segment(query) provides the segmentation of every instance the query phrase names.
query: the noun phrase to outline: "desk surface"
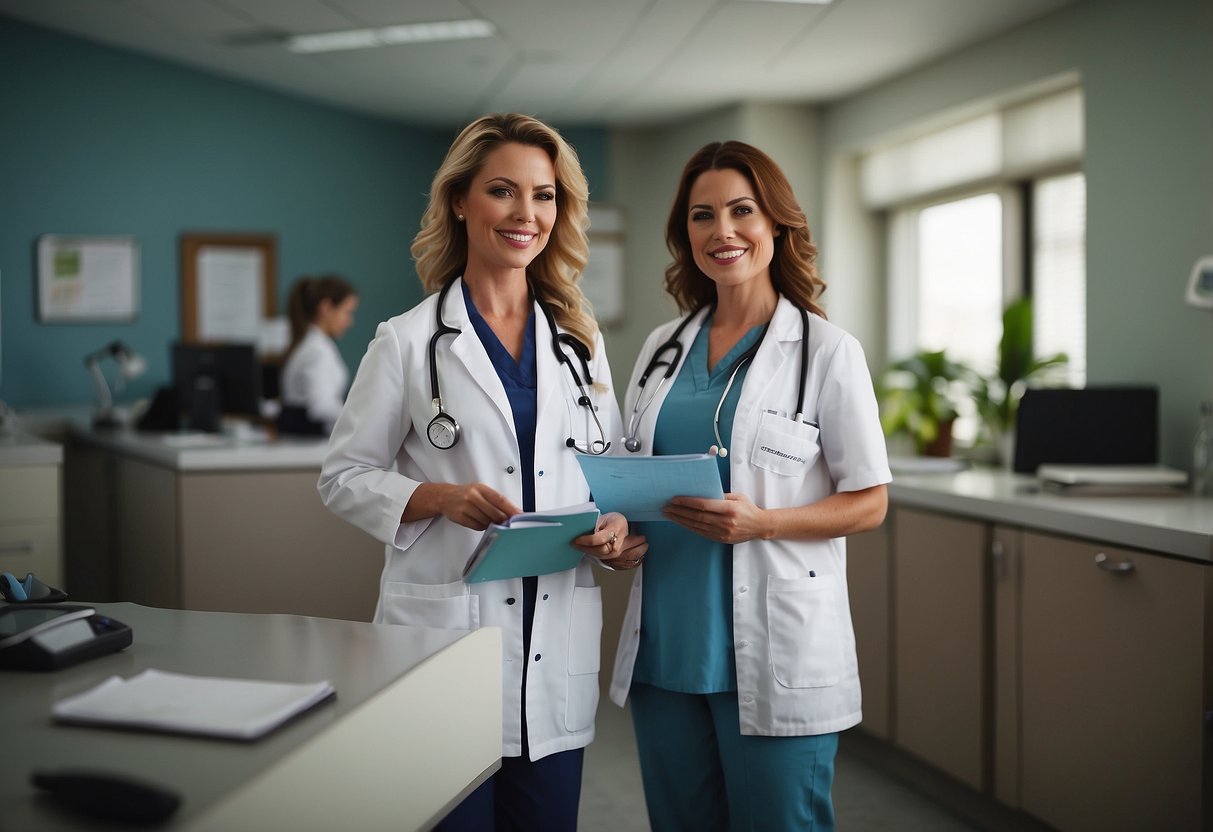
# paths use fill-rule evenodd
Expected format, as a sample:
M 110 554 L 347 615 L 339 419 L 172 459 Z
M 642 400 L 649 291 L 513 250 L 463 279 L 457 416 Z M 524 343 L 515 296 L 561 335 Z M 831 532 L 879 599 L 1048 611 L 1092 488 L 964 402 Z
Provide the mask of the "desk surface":
M 1203 561 L 1213 561 L 1213 499 L 1185 494 L 1151 497 L 1105 497 L 1071 496 L 1042 492 L 1035 477 L 997 469 L 975 468 L 954 473 L 895 474 L 889 489 L 890 499 L 896 503 L 1097 540 Z
M 51 465 L 62 464 L 63 452 L 61 445 L 24 432 L 0 432 L 0 466 Z
M 441 683 L 431 678 L 417 688 L 427 696 L 460 700 L 444 687 L 489 689 L 490 697 L 457 706 L 475 708 L 473 716 L 488 717 L 488 723 L 451 726 L 479 753 L 447 795 L 424 795 L 430 802 L 424 817 L 409 823 L 396 806 L 399 829 L 416 828 L 494 770 L 500 753 L 500 703 L 499 634 L 493 629 L 469 633 L 281 615 L 257 615 L 166 610 L 124 603 L 95 605 L 98 610 L 133 627 L 134 645 L 122 652 L 54 673 L 0 671 L 0 731 L 4 752 L 0 757 L 0 829 L 78 830 L 90 825 L 39 799 L 28 781 L 32 769 L 99 768 L 161 783 L 185 795 L 182 807 L 167 828 L 224 828 L 218 821 L 233 794 L 250 804 L 248 783 L 266 780 L 287 761 L 306 761 L 308 748 L 340 736 L 343 726 L 357 722 L 390 691 L 405 684 L 441 657 L 478 644 L 481 649 L 447 669 L 470 676 Z M 193 674 L 299 682 L 330 679 L 338 696 L 257 742 L 247 743 L 51 723 L 51 704 L 89 688 L 115 674 L 127 678 L 149 667 Z M 332 802 L 340 792 L 353 790 L 384 764 L 372 747 L 346 759 L 326 759 L 325 782 L 293 786 L 291 802 L 304 805 L 310 799 Z M 373 728 L 386 735 L 396 729 L 392 722 L 433 721 L 434 713 L 405 712 L 388 721 L 376 714 Z M 400 779 L 397 788 L 406 791 L 410 780 Z
M 319 471 L 328 447 L 328 438 L 290 438 L 271 440 L 240 439 L 222 434 L 194 434 L 140 432 L 128 428 L 99 429 L 73 423 L 69 434 L 75 440 L 180 472 L 272 470 L 292 470 L 305 469 Z

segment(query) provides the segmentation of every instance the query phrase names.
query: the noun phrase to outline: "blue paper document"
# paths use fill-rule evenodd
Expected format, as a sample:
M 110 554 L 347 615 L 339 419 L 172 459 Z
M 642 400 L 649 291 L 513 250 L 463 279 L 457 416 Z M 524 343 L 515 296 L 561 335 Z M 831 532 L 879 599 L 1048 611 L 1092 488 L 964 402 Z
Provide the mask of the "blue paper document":
M 574 538 L 594 532 L 600 513 L 598 507 L 592 502 L 556 510 L 515 515 L 503 524 L 492 524 L 485 531 L 463 570 L 463 580 L 468 583 L 547 574 L 574 568 L 581 560 L 582 554 L 570 544 Z
M 724 495 L 716 457 L 708 454 L 649 456 L 593 456 L 578 454 L 577 458 L 597 505 L 603 512 L 620 512 L 630 521 L 666 521 L 660 510 L 674 497 L 683 496 L 722 499 Z

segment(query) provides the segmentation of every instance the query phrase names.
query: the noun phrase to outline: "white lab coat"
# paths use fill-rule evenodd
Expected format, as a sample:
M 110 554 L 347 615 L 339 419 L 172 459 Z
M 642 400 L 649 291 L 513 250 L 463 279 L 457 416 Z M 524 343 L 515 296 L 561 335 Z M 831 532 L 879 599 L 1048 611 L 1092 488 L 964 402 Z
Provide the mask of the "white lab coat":
M 839 491 L 855 491 L 891 481 L 874 392 L 861 346 L 852 336 L 821 318 L 811 315 L 804 419 L 817 423 L 820 429 L 785 418 L 796 406 L 802 325 L 798 310 L 781 296 L 764 340 L 747 372 L 735 415 L 729 455 L 732 492 L 747 494 L 760 508 L 805 506 Z M 733 545 L 733 627 L 741 733 L 752 735 L 790 736 L 829 733 L 853 726 L 861 720 L 860 691 L 846 580 L 845 539 L 817 541 L 753 540 Z M 611 699 L 622 707 L 630 688 L 640 635 L 643 567 L 635 577 L 618 650 L 611 692 Z M 639 394 L 638 379 L 658 346 L 673 334 L 677 320 L 654 330 L 645 343 L 628 388 L 624 412 L 630 416 Z M 640 420 L 641 453 L 652 453 L 652 440 L 661 404 L 674 382 L 670 378 Z M 707 313 L 706 309 L 683 331 L 680 340 L 687 353 Z M 647 385 L 656 386 L 661 371 L 651 374 Z M 661 551 L 649 551 L 648 558 L 661 558 Z
M 284 404 L 305 407 L 309 418 L 324 425 L 327 431 L 331 429 L 342 409 L 350 374 L 333 339 L 313 324 L 288 358 L 281 375 L 281 397 Z
M 521 690 L 524 660 L 529 662 L 525 700 L 530 759 L 587 745 L 593 738 L 597 703 L 602 602 L 587 558 L 574 570 L 540 576 L 529 658 L 523 655 L 523 579 L 465 584 L 461 572 L 481 533 L 456 524 L 442 516 L 411 523 L 399 522 L 406 504 L 420 483 L 486 483 L 521 507 L 523 498 L 518 447 L 510 405 L 497 373 L 467 315 L 459 284 L 449 291 L 443 311 L 445 322 L 461 332 L 441 338 L 435 354 L 444 409 L 462 425 L 459 443 L 449 450 L 436 449 L 427 439 L 426 426 L 434 416 L 426 347 L 435 328 L 436 293 L 405 314 L 380 324 L 355 377 L 344 408 L 333 431 L 318 485 L 325 506 L 387 544 L 375 622 L 470 630 L 486 625 L 503 629 L 503 756 L 521 756 Z M 576 404 L 577 388 L 552 351 L 550 327 L 536 303 L 537 418 L 534 465 L 535 505 L 541 511 L 588 501 L 590 492 L 567 439 L 599 438 L 587 411 Z M 600 389 L 589 391 L 608 439 L 621 435 L 620 418 L 601 336 L 597 338 L 591 372 Z

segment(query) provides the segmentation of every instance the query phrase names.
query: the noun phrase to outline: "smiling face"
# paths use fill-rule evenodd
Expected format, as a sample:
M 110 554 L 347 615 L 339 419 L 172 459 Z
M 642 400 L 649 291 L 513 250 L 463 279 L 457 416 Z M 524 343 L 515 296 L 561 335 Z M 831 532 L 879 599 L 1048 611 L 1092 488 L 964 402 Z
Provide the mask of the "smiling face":
M 473 178 L 467 192 L 453 200 L 452 208 L 457 215 L 463 215 L 468 239 L 467 273 L 499 273 L 525 269 L 546 246 L 557 216 L 556 191 L 556 176 L 552 160 L 542 148 L 508 142 L 491 151 Z
M 730 168 L 704 171 L 694 182 L 689 191 L 687 226 L 689 240 L 694 260 L 699 269 L 719 286 L 739 286 L 755 279 L 770 281 L 770 266 L 774 252 L 774 239 L 777 233 L 771 220 L 761 209 L 749 180 L 739 171 Z

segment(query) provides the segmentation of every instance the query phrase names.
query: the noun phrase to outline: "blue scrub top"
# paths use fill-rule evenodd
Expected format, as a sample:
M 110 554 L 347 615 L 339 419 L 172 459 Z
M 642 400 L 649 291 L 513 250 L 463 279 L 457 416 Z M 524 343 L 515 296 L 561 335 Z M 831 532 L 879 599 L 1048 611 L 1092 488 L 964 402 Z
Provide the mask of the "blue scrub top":
M 672 522 L 637 523 L 650 545 L 644 569 L 644 598 L 639 648 L 633 681 L 684 693 L 715 693 L 736 690 L 736 672 L 733 648 L 732 611 L 732 546 L 704 538 Z M 761 338 L 763 326 L 752 328 L 711 370 L 707 367 L 710 317 L 702 325 L 660 410 L 653 443 L 654 454 L 703 453 L 716 442 L 712 417 L 738 358 Z M 734 416 L 749 362 L 741 367 L 720 411 L 720 435 L 730 449 Z M 725 492 L 731 487 L 728 459 L 717 459 Z
M 462 286 L 466 309 L 471 323 L 487 353 L 503 385 L 510 405 L 519 447 L 523 497 L 523 511 L 535 511 L 534 455 L 537 409 L 537 379 L 535 337 L 535 315 L 533 306 L 526 325 L 524 344 L 520 360 L 516 361 L 475 307 L 466 282 Z

